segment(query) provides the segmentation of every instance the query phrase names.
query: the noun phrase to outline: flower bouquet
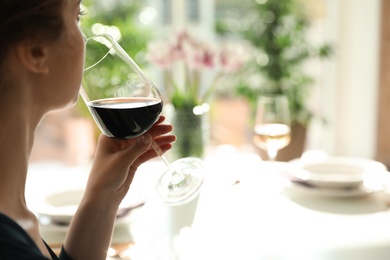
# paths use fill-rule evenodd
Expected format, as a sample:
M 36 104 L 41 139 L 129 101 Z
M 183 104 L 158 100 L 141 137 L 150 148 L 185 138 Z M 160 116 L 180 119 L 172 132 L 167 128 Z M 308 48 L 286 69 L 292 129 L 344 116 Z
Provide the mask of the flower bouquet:
M 173 123 L 177 140 L 174 147 L 177 151 L 177 157 L 182 157 L 193 156 L 202 157 L 207 140 L 208 127 L 207 120 L 205 116 L 208 112 L 210 99 L 216 88 L 218 82 L 223 76 L 237 72 L 245 63 L 249 57 L 248 45 L 241 42 L 228 42 L 217 44 L 198 39 L 186 31 L 181 31 L 173 35 L 172 39 L 154 41 L 149 43 L 147 57 L 149 61 L 162 71 L 163 82 L 166 97 L 173 106 L 174 110 Z

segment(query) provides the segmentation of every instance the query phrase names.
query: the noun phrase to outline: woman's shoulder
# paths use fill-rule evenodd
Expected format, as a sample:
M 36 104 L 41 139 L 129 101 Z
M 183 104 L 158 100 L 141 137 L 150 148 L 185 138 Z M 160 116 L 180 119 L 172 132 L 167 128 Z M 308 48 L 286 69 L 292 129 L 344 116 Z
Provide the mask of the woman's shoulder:
M 41 260 L 46 259 L 42 254 L 34 242 L 28 234 L 14 221 L 12 219 L 1 213 L 0 214 L 0 259 L 32 259 Z

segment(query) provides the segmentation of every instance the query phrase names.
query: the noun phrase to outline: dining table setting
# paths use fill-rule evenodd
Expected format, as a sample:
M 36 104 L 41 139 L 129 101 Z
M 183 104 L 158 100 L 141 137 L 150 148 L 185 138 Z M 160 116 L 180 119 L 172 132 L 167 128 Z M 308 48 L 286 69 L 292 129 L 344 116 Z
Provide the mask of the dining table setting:
M 203 160 L 206 178 L 197 197 L 183 205 L 168 206 L 162 203 L 156 194 L 156 183 L 166 167 L 160 159 L 154 159 L 140 166 L 128 194 L 119 208 L 107 259 L 188 260 L 202 259 L 289 260 L 334 260 L 359 259 L 382 260 L 390 258 L 390 174 L 385 165 L 372 159 L 328 155 L 324 153 L 308 153 L 300 158 L 285 162 L 262 160 L 260 156 L 252 151 L 243 151 L 231 145 L 220 145 L 207 154 Z M 88 176 L 90 164 L 66 165 L 56 162 L 32 164 L 29 169 L 26 194 L 27 203 L 33 212 L 37 214 L 43 239 L 55 249 L 60 247 L 65 237 L 68 225 L 76 209 Z

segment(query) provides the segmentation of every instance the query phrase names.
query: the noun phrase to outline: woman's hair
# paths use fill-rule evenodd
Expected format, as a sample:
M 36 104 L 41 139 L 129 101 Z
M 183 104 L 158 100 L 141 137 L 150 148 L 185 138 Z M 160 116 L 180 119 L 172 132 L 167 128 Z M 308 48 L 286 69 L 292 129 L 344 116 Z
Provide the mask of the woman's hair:
M 52 41 L 58 39 L 62 34 L 64 27 L 62 12 L 66 0 L 0 0 L 0 72 L 8 52 L 12 46 L 21 41 L 25 40 L 40 41 L 38 40 Z

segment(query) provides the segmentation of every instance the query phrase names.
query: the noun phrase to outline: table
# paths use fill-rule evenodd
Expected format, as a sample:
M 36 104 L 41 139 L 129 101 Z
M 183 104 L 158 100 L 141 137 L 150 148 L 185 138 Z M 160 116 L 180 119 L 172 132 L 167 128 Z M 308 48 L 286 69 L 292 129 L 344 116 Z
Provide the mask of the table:
M 164 168 L 162 162 L 154 160 L 140 168 L 133 185 L 146 194 L 147 202 L 143 208 L 138 211 L 136 221 L 131 222 L 131 237 L 137 243 L 123 254 L 123 259 L 149 259 L 170 259 L 172 248 L 176 248 L 175 254 L 185 260 L 200 259 L 240 259 L 251 260 L 266 259 L 333 260 L 360 259 L 381 260 L 390 258 L 390 219 L 389 200 L 387 192 L 381 192 L 358 198 L 333 198 L 317 196 L 310 196 L 306 193 L 293 189 L 283 175 L 289 164 L 264 162 L 256 154 L 233 152 L 215 154 L 205 159 L 208 177 L 199 197 L 196 213 L 191 227 L 186 227 L 172 240 L 167 239 L 166 232 L 169 228 L 168 209 L 157 202 L 153 194 L 154 181 Z M 37 167 L 32 172 L 30 182 L 36 174 Z M 73 174 L 68 174 L 67 178 L 72 179 Z
M 200 201 L 199 206 L 199 213 L 193 227 L 198 229 L 201 247 L 209 249 L 206 254 L 197 259 L 328 259 L 333 260 L 344 259 L 389 259 L 390 253 L 390 227 L 387 223 L 390 219 L 390 213 L 388 203 L 382 194 L 358 198 L 334 198 L 316 197 L 291 189 L 282 174 L 287 164 L 280 163 L 277 167 L 249 156 L 244 156 L 235 160 L 224 161 L 226 170 L 241 172 L 239 176 L 240 183 L 232 186 L 217 186 L 220 178 L 224 171 L 216 172 L 219 168 L 212 162 L 210 167 L 214 173 L 202 195 L 207 198 Z M 242 165 L 249 166 L 242 170 Z

